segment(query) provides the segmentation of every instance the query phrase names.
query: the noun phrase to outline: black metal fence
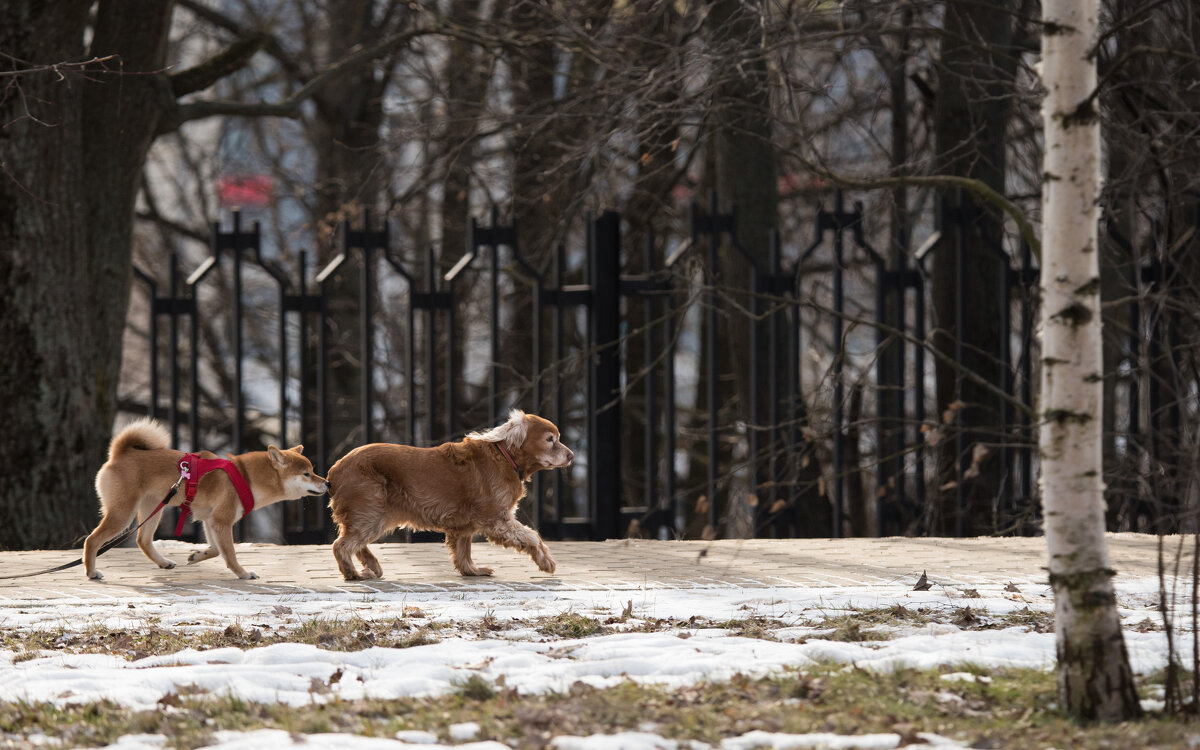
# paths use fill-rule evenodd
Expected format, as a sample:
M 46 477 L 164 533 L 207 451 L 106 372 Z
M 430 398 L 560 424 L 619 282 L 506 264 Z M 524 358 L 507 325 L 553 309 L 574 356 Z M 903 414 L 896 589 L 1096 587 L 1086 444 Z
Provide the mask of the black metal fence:
M 235 212 L 230 230 L 214 224 L 211 255 L 185 277 L 173 255 L 163 284 L 145 270 L 135 270 L 148 293 L 149 386 L 147 411 L 168 423 L 175 445 L 236 452 L 315 439 L 314 464 L 323 473 L 349 445 L 381 440 L 430 445 L 500 422 L 511 406 L 542 414 L 558 423 L 580 459 L 570 470 L 539 474 L 531 487 L 527 519 L 549 538 L 604 539 L 633 533 L 673 538 L 698 519 L 710 534 L 720 522 L 717 498 L 741 484 L 755 534 L 839 536 L 846 531 L 847 479 L 874 467 L 875 500 L 873 533 L 913 533 L 895 520 L 925 502 L 933 473 L 925 433 L 931 423 L 927 298 L 929 252 L 945 242 L 964 260 L 964 234 L 976 216 L 962 196 L 942 201 L 940 228 L 899 268 L 868 243 L 862 204 L 847 208 L 839 190 L 831 208 L 814 211 L 812 241 L 785 263 L 781 238 L 774 235 L 769 263 L 754 259 L 739 242 L 736 213 L 692 205 L 689 236 L 672 244 L 645 238 L 642 248 L 623 247 L 620 216 L 609 211 L 589 221 L 582 248 L 557 248 L 550 264 L 536 264 L 521 251 L 518 226 L 502 224 L 495 208 L 486 227 L 472 219 L 466 253 L 447 271 L 439 274 L 432 249 L 402 257 L 386 226 L 365 212 L 360 222 L 343 224 L 338 255 L 316 270 L 302 251 L 290 270 L 263 256 L 259 224 L 246 229 Z M 1031 427 L 1036 273 L 1030 249 L 994 247 L 1008 272 L 996 281 L 1005 300 L 1001 362 L 1007 433 L 997 441 L 1002 476 L 996 502 L 1010 515 L 1036 505 Z M 787 371 L 763 392 L 751 387 L 745 414 L 767 414 L 764 424 L 730 418 L 719 396 L 721 338 L 738 330 L 748 337 L 748 381 L 758 383 L 758 367 Z M 358 360 L 358 429 L 351 435 L 331 435 L 330 351 L 335 339 L 354 343 Z M 874 370 L 872 390 L 900 395 L 891 401 L 876 397 L 874 419 L 847 414 L 847 324 L 874 328 L 875 351 L 858 371 Z M 283 536 L 289 542 L 327 542 L 333 534 L 323 498 L 286 503 Z M 832 525 L 816 529 L 799 509 L 797 465 L 822 461 L 819 492 L 831 506 Z M 832 366 L 823 385 L 801 387 L 801 357 L 815 327 L 828 333 Z M 749 271 L 746 309 L 726 309 L 727 291 L 715 271 L 721 251 L 737 254 Z M 335 280 L 357 272 L 356 323 L 330 313 Z M 829 305 L 805 296 L 802 283 L 818 259 L 831 288 Z M 862 320 L 846 310 L 847 284 L 873 291 L 872 319 Z M 953 429 L 957 501 L 962 508 L 968 453 L 961 429 Z M 201 321 L 219 317 L 217 355 L 205 362 Z M 637 466 L 623 466 L 623 440 L 640 430 Z M 202 404 L 203 378 L 214 378 L 227 401 Z M 642 274 L 622 274 L 623 260 L 640 251 Z M 256 309 L 255 343 L 247 352 L 246 316 Z M 828 409 L 815 415 L 804 405 L 819 391 Z M 1142 325 L 1131 325 L 1130 353 L 1136 358 Z M 627 368 L 632 346 L 640 346 L 639 369 Z M 889 365 L 878 354 L 887 346 L 899 347 Z M 1136 383 L 1129 392 L 1129 411 L 1140 403 Z M 963 342 L 959 335 L 953 356 L 961 366 Z M 252 294 L 246 287 L 247 268 L 257 281 Z M 902 298 L 888 314 L 887 294 Z M 248 399 L 247 366 L 256 371 Z

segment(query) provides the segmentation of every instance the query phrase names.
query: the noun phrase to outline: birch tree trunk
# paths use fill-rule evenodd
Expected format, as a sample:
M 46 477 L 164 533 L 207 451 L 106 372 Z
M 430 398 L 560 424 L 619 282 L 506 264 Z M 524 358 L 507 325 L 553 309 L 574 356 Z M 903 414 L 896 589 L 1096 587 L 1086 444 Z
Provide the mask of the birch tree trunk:
M 1102 472 L 1102 364 L 1098 234 L 1101 158 L 1099 116 L 1092 93 L 1097 81 L 1093 49 L 1097 39 L 1099 0 L 1047 0 L 1043 3 L 1042 72 L 1046 94 L 1043 110 L 1045 141 L 1043 200 L 1043 251 L 1041 272 L 1043 357 L 1039 448 L 1050 579 L 1055 594 L 1058 686 L 1061 707 L 1071 716 L 1086 720 L 1124 720 L 1141 714 L 1115 605 L 1111 568 L 1106 548 Z

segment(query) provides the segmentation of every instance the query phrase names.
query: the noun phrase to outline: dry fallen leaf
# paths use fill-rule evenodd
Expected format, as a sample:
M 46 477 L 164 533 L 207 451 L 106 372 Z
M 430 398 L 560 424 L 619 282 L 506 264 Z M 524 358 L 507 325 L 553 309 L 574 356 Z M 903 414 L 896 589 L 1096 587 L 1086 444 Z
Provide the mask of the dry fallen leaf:
M 930 589 L 932 585 L 928 580 L 925 570 L 924 571 L 912 589 L 915 591 L 924 591 Z

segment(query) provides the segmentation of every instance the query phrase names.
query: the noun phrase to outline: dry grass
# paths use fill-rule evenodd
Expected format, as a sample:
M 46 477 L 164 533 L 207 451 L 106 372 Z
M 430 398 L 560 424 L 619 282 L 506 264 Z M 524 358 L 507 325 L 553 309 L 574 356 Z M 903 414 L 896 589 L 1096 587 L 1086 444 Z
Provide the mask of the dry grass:
M 519 748 L 545 748 L 555 735 L 609 733 L 648 727 L 670 739 L 712 743 L 753 730 L 853 734 L 894 731 L 909 741 L 920 732 L 933 732 L 978 747 L 1007 748 L 1071 747 L 1080 749 L 1186 747 L 1200 732 L 1194 725 L 1158 717 L 1117 725 L 1083 727 L 1056 712 L 1053 675 L 1042 671 L 1004 670 L 990 672 L 990 681 L 945 681 L 938 670 L 903 670 L 883 675 L 834 664 L 763 679 L 736 677 L 730 681 L 670 690 L 627 682 L 610 689 L 594 689 L 578 683 L 564 694 L 525 696 L 476 676 L 463 680 L 451 694 L 436 698 L 331 702 L 296 708 L 200 694 L 166 696 L 159 711 L 132 711 L 106 702 L 60 709 L 47 705 L 0 703 L 0 746 L 35 744 L 39 736 L 56 737 L 69 746 L 106 744 L 128 733 L 165 733 L 174 747 L 191 748 L 211 742 L 215 731 L 272 728 L 299 734 L 333 731 L 386 738 L 403 729 L 429 730 L 447 743 L 449 725 L 469 720 L 481 724 L 480 739 L 494 739 Z

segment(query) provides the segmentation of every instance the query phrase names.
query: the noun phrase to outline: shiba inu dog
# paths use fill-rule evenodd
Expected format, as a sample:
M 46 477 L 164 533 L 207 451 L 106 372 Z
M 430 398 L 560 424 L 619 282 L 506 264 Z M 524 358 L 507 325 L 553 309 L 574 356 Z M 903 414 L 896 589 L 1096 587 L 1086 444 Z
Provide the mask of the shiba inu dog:
M 96 486 L 103 518 L 84 543 L 83 561 L 88 579 L 102 579 L 102 573 L 96 569 L 96 556 L 100 547 L 125 529 L 135 517 L 140 523 L 150 516 L 181 475 L 180 463 L 187 454 L 169 448 L 171 438 L 165 427 L 151 419 L 140 419 L 120 431 L 111 441 L 108 460 L 97 473 Z M 250 452 L 230 457 L 232 463 L 248 484 L 254 509 L 291 499 L 325 494 L 329 486 L 327 481 L 313 472 L 312 464 L 302 453 L 303 445 L 284 450 L 271 445 L 267 451 Z M 194 518 L 204 523 L 209 549 L 193 552 L 187 563 L 196 563 L 221 555 L 230 569 L 241 579 L 257 578 L 256 574 L 243 568 L 235 557 L 233 525 L 247 513 L 229 474 L 217 469 L 199 478 L 190 508 Z M 137 544 L 146 556 L 161 568 L 170 569 L 177 564 L 159 553 L 152 544 L 159 516 L 142 526 L 137 533 Z M 183 503 L 185 493 L 181 492 L 168 504 L 174 507 Z M 217 459 L 215 454 L 203 452 L 196 454 L 201 459 Z

